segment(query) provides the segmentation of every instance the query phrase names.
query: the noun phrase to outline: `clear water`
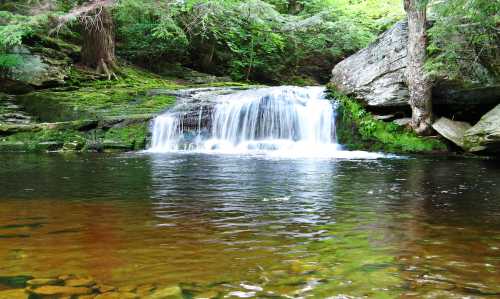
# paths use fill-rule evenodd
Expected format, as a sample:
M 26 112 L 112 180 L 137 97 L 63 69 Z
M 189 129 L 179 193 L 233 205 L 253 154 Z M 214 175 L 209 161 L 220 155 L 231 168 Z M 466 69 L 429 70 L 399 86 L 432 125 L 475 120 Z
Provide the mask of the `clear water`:
M 294 159 L 247 155 L 172 154 L 90 155 L 0 155 L 0 276 L 26 274 L 42 277 L 71 273 L 91 276 L 103 283 L 118 286 L 126 286 L 153 283 L 164 285 L 179 284 L 196 284 L 200 290 L 216 290 L 229 297 L 281 298 L 298 297 L 325 298 L 338 295 L 365 296 L 372 298 L 494 298 L 500 295 L 500 169 L 494 161 L 415 157 L 404 159 L 352 160 L 332 159 Z

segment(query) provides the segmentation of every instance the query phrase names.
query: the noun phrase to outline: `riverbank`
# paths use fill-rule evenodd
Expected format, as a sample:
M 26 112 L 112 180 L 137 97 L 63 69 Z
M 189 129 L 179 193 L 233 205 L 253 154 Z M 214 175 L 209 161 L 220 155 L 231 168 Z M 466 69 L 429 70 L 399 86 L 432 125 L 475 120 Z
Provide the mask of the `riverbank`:
M 368 111 L 357 101 L 335 90 L 334 86 L 328 85 L 328 97 L 339 105 L 337 110 L 338 116 L 336 131 L 339 143 L 351 150 L 363 150 L 380 151 L 394 153 L 415 153 L 444 154 L 450 152 L 445 140 L 438 135 L 429 137 L 421 137 L 416 135 L 407 124 L 399 124 L 393 121 L 385 121 L 376 118 L 373 114 Z
M 180 90 L 196 87 L 209 87 L 225 86 L 242 87 L 246 84 L 231 82 L 218 82 L 194 84 L 181 78 L 165 78 L 133 66 L 124 66 L 119 80 L 110 80 L 95 79 L 89 74 L 75 67 L 64 85 L 52 88 L 43 89 L 15 96 L 0 94 L 2 98 L 9 99 L 9 105 L 16 105 L 22 113 L 29 115 L 29 121 L 17 122 L 12 119 L 0 120 L 0 152 L 5 152 L 88 151 L 119 151 L 140 150 L 145 148 L 149 137 L 149 121 L 159 113 L 175 104 L 176 98 L 175 94 Z M 20 115 L 19 111 L 15 114 L 9 112 L 8 116 Z
M 0 152 L 109 152 L 136 151 L 146 149 L 151 142 L 150 124 L 152 119 L 167 109 L 174 107 L 178 98 L 192 88 L 252 88 L 248 83 L 231 82 L 229 78 L 205 74 L 176 64 L 163 66 L 161 76 L 121 60 L 118 79 L 111 80 L 75 63 L 81 54 L 79 47 L 59 39 L 39 36 L 25 44 L 25 64 L 13 71 L 10 79 L 0 79 L 0 88 L 5 93 L 0 93 Z M 468 139 L 464 138 L 465 132 L 470 126 L 459 124 L 460 132 L 450 137 L 447 132 L 437 131 L 452 142 L 438 135 L 430 137 L 420 137 L 414 134 L 408 125 L 409 121 L 407 107 L 403 106 L 389 112 L 375 110 L 357 97 L 347 97 L 345 92 L 338 88 L 339 83 L 334 80 L 328 87 L 328 97 L 337 102 L 336 138 L 346 149 L 408 154 L 412 153 L 438 155 L 453 153 L 462 153 L 468 149 L 481 150 L 488 147 L 495 149 L 495 132 L 491 132 L 490 118 L 481 123 Z M 192 129 L 207 124 L 211 107 L 205 107 L 202 100 L 189 104 L 193 106 L 182 120 Z M 444 130 L 454 132 L 455 123 L 444 118 Z M 467 142 L 467 148 L 454 145 L 458 141 L 459 145 Z M 200 109 L 204 114 L 203 119 L 199 113 Z
M 0 95 L 19 108 L 15 115 L 29 115 L 20 121 L 9 119 L 0 120 L 0 152 L 108 152 L 142 150 L 146 148 L 150 142 L 150 121 L 161 112 L 174 106 L 179 95 L 192 88 L 218 88 L 222 87 L 247 89 L 252 85 L 233 82 L 192 83 L 184 81 L 180 78 L 166 78 L 129 65 L 122 68 L 122 76 L 117 80 L 109 80 L 97 79 L 83 70 L 74 67 L 65 85 L 42 89 L 14 96 Z M 337 135 L 339 142 L 350 150 L 359 150 L 380 151 L 392 153 L 421 153 L 440 154 L 445 153 L 448 149 L 444 141 L 438 138 L 421 138 L 401 126 L 377 120 L 357 102 L 329 88 L 329 97 L 338 102 Z M 194 112 L 200 108 L 193 108 Z

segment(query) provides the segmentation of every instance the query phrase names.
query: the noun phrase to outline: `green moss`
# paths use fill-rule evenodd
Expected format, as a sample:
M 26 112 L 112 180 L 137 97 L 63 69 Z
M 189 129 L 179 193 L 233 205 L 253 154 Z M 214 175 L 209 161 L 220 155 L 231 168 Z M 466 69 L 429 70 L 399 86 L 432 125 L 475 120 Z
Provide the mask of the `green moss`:
M 78 145 L 71 150 L 78 150 L 82 148 L 85 143 L 85 133 L 74 130 L 46 129 L 33 130 L 33 131 L 17 133 L 0 139 L 0 143 L 8 145 L 9 144 L 17 144 L 19 149 L 30 152 L 38 151 L 57 150 L 63 147 L 70 147 L 73 145 Z
M 344 145 L 351 150 L 356 150 L 360 149 L 401 153 L 415 153 L 439 151 L 447 151 L 447 146 L 438 139 L 432 138 L 419 137 L 410 130 L 398 126 L 393 123 L 388 123 L 375 119 L 369 112 L 365 110 L 361 104 L 356 101 L 329 87 L 329 93 L 330 97 L 338 101 L 339 105 L 340 122 L 337 126 L 337 134 L 340 143 Z
M 123 67 L 123 76 L 118 80 L 95 80 L 81 70 L 72 69 L 70 87 L 57 88 L 30 93 L 19 97 L 19 101 L 25 105 L 31 114 L 40 115 L 40 120 L 50 122 L 65 121 L 83 118 L 95 118 L 124 115 L 143 114 L 153 114 L 162 111 L 175 103 L 175 97 L 164 95 L 155 95 L 148 91 L 155 90 L 171 90 L 180 88 L 181 86 L 139 69 L 131 67 Z
M 33 125 L 29 131 L 21 131 L 0 138 L 0 152 L 5 151 L 17 151 L 34 152 L 55 151 L 59 150 L 64 151 L 77 151 L 140 150 L 145 148 L 148 131 L 148 118 L 145 117 L 141 118 L 127 118 L 116 120 L 110 119 L 99 121 L 77 121 L 62 123 L 56 125 L 46 126 Z M 114 124 L 110 128 L 107 124 Z
M 148 134 L 148 121 L 156 114 L 175 104 L 176 97 L 167 94 L 171 91 L 192 86 L 186 85 L 180 85 L 176 82 L 135 67 L 124 65 L 121 69 L 119 80 L 109 80 L 99 77 L 95 74 L 76 67 L 72 67 L 66 86 L 42 90 L 19 96 L 15 99 L 22 104 L 29 113 L 38 117 L 38 121 L 51 124 L 34 124 L 23 127 L 16 127 L 4 126 L 0 127 L 0 150 L 17 151 L 43 151 L 52 150 L 75 151 L 139 150 L 145 148 Z M 218 82 L 204 85 L 196 85 L 196 87 L 222 87 L 226 86 L 246 88 L 252 86 L 244 83 L 230 82 Z M 44 42 L 49 43 L 54 41 L 47 40 Z M 59 45 L 59 49 L 67 46 Z
M 116 128 L 112 128 L 107 131 L 103 134 L 103 143 L 105 148 L 107 144 L 111 145 L 114 144 L 130 148 L 128 149 L 140 150 L 146 148 L 146 137 L 148 133 L 148 126 L 145 122 L 140 124 L 135 124 L 125 127 Z
M 156 108 L 161 109 L 172 106 L 175 102 L 176 98 L 174 96 L 162 95 L 157 95 L 146 99 L 140 105 L 140 107 L 147 108 L 151 108 L 156 110 Z

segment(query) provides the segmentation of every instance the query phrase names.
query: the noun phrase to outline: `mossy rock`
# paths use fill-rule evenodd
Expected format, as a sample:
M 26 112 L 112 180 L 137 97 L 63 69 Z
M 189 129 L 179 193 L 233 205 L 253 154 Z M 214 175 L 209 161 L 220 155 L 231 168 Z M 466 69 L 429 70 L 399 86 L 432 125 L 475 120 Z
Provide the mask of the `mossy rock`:
M 18 141 L 0 141 L 0 152 L 20 152 L 31 151 L 29 145 L 26 143 Z
M 82 71 L 74 68 L 71 77 L 76 82 L 71 82 L 75 87 L 56 88 L 33 92 L 17 97 L 17 101 L 24 106 L 29 113 L 38 117 L 40 121 L 53 122 L 76 120 L 83 118 L 100 118 L 127 115 L 150 114 L 158 113 L 175 104 L 176 98 L 172 95 L 159 94 L 149 92 L 153 90 L 169 90 L 178 89 L 182 87 L 172 82 L 135 68 L 129 67 L 123 67 L 124 76 L 115 81 L 89 79 L 85 78 L 86 74 Z
M 406 128 L 398 126 L 393 123 L 388 123 L 375 119 L 372 114 L 365 110 L 361 104 L 354 100 L 337 91 L 331 86 L 329 86 L 329 97 L 337 102 L 338 106 L 337 113 L 338 114 L 336 130 L 338 142 L 350 150 L 359 150 L 380 151 L 396 153 L 420 153 L 443 152 L 447 152 L 447 146 L 439 139 L 431 137 L 421 137 Z

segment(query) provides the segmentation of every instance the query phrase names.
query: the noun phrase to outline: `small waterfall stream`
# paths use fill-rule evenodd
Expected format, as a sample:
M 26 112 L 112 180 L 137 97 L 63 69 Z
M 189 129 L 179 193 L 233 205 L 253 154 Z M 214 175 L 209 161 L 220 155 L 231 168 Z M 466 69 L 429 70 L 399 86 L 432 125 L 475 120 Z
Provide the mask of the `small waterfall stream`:
M 342 151 L 336 140 L 335 123 L 335 104 L 325 98 L 324 87 L 303 87 L 281 86 L 275 87 L 251 89 L 230 94 L 218 95 L 215 102 L 211 115 L 208 127 L 202 129 L 200 120 L 196 128 L 188 129 L 184 127 L 181 117 L 178 112 L 166 112 L 154 119 L 152 126 L 152 142 L 148 152 L 196 151 L 200 152 L 233 153 L 239 154 L 248 153 L 261 153 L 281 155 L 324 157 L 329 156 L 342 157 L 351 152 Z M 203 109 L 199 109 L 199 120 L 202 118 Z M 381 155 L 366 153 L 369 159 L 373 155 Z

